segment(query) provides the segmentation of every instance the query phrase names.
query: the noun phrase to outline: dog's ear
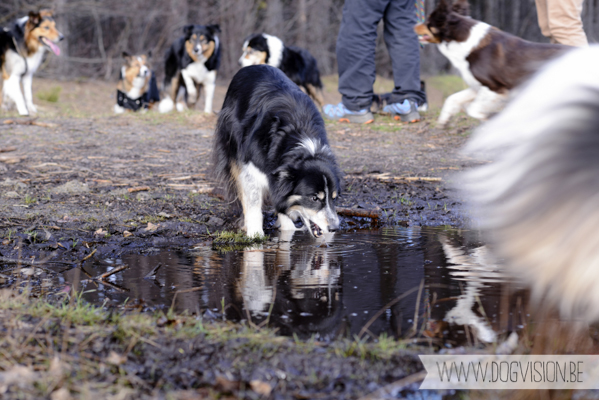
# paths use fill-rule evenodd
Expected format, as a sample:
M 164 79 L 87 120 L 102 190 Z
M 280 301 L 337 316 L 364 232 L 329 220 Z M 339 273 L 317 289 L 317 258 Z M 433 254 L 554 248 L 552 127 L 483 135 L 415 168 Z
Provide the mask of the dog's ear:
M 220 26 L 217 24 L 210 24 L 212 25 L 207 25 L 206 27 L 212 35 L 214 35 L 221 32 Z
M 280 212 L 287 208 L 286 200 L 292 192 L 294 188 L 295 174 L 292 168 L 288 166 L 282 166 L 273 172 L 273 176 L 276 183 L 273 187 L 273 190 L 271 194 L 271 198 L 276 210 Z
M 191 36 L 195 25 L 191 24 L 189 25 L 184 26 L 183 31 L 186 39 L 189 39 Z
M 451 10 L 456 13 L 465 16 L 470 16 L 470 7 L 468 1 L 469 0 L 458 0 L 452 5 Z
M 41 21 L 41 17 L 40 13 L 32 11 L 30 11 L 28 15 L 28 23 L 32 24 L 34 26 L 38 26 Z

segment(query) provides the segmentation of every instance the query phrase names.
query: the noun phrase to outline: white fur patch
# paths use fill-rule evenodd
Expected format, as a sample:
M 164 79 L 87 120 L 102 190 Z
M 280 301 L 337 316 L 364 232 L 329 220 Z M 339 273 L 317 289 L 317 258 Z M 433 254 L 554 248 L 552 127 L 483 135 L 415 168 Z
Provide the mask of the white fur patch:
M 258 169 L 252 162 L 242 166 L 239 172 L 238 183 L 239 196 L 244 212 L 244 223 L 247 235 L 250 236 L 257 234 L 264 235 L 262 226 L 263 218 L 262 211 L 262 207 L 264 195 L 267 191 L 269 186 L 267 176 Z
M 328 145 L 323 145 L 319 139 L 310 138 L 306 137 L 301 140 L 297 147 L 299 148 L 303 148 L 309 151 L 311 155 L 315 155 L 318 153 L 330 153 L 331 151 Z
M 168 96 L 166 97 L 160 101 L 159 106 L 158 108 L 160 113 L 166 113 L 172 111 L 174 108 L 174 104 L 173 100 L 169 97 Z
M 438 45 L 440 52 L 449 59 L 453 66 L 457 69 L 468 86 L 472 88 L 477 88 L 481 86 L 480 82 L 475 79 L 470 70 L 470 64 L 466 59 L 474 49 L 478 47 L 481 41 L 487 34 L 491 26 L 483 22 L 479 22 L 471 28 L 469 38 L 463 42 L 449 41 L 451 42 L 443 42 Z
M 267 64 L 276 68 L 280 67 L 283 55 L 284 43 L 278 37 L 266 34 L 262 34 L 266 39 L 269 50 L 269 59 Z

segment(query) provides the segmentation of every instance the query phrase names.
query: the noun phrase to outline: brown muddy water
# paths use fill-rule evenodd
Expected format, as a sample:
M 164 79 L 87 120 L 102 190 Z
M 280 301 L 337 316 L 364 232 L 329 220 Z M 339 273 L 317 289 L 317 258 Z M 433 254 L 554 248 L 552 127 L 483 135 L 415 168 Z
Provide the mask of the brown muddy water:
M 340 336 L 377 336 L 384 333 L 398 338 L 419 337 L 436 339 L 444 346 L 494 342 L 500 334 L 523 328 L 527 321 L 528 294 L 508 279 L 487 258 L 486 249 L 476 232 L 434 228 L 398 228 L 339 233 L 317 242 L 305 232 L 296 232 L 291 238 L 275 233 L 267 243 L 240 250 L 224 251 L 205 246 L 188 251 L 159 251 L 146 255 L 133 255 L 87 261 L 81 273 L 74 269 L 61 275 L 61 283 L 81 285 L 86 301 L 111 307 L 138 307 L 145 310 L 174 308 L 176 312 L 200 313 L 205 317 L 239 321 L 248 319 L 255 324 L 268 323 L 284 335 L 296 335 L 301 338 L 315 337 L 321 341 Z M 88 279 L 124 265 L 129 268 L 107 278 L 106 284 Z M 145 277 L 160 263 L 155 279 Z

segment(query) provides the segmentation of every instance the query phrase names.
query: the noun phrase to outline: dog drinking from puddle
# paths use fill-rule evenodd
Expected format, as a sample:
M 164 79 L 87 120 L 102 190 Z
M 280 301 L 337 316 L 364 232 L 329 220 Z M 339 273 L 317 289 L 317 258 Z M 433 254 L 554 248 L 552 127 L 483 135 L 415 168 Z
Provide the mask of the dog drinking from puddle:
M 117 85 L 117 103 L 114 107 L 114 112 L 118 114 L 125 112 L 126 110 L 135 111 L 148 109 L 154 102 L 160 101 L 159 94 L 154 74 L 150 67 L 149 60 L 151 53 L 147 55 L 131 55 L 126 52 L 122 53 L 125 63 L 122 67 L 120 72 L 119 81 Z
M 318 237 L 339 227 L 339 222 L 334 203 L 340 192 L 340 180 L 337 164 L 328 142 L 323 119 L 313 101 L 278 69 L 265 65 L 243 67 L 235 76 L 230 85 L 217 123 L 214 146 L 214 165 L 218 177 L 228 189 L 229 196 L 240 201 L 243 211 L 244 229 L 248 236 L 263 234 L 263 222 L 262 207 L 265 200 L 269 199 L 278 214 L 278 225 L 282 231 L 297 229 L 293 221 L 300 220 L 313 237 Z

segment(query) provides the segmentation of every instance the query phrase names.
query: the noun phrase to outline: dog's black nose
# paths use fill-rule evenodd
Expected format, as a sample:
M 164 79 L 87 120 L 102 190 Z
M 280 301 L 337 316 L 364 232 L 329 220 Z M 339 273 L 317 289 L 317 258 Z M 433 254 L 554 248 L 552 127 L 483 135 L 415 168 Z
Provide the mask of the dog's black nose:
M 63 34 L 59 34 L 59 41 L 65 40 L 64 39 L 64 35 Z

